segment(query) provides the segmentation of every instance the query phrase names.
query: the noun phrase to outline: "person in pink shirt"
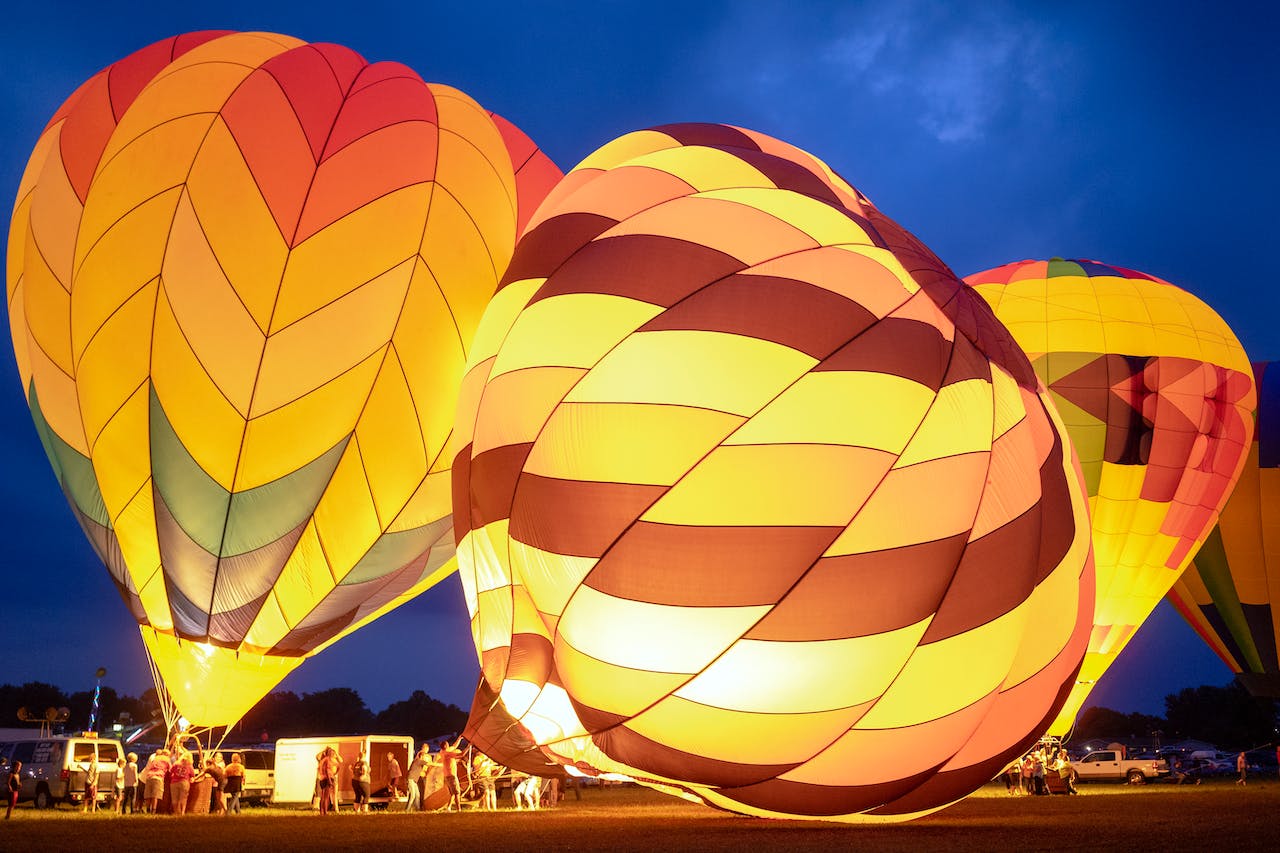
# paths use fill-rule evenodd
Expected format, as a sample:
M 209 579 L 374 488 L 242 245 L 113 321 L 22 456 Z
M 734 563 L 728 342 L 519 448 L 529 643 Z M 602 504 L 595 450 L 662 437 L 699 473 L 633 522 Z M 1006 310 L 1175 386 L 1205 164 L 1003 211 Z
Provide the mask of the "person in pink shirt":
M 190 754 L 184 752 L 176 764 L 171 767 L 169 778 L 169 789 L 173 813 L 177 815 L 185 814 L 188 796 L 190 791 L 191 781 L 195 774 Z

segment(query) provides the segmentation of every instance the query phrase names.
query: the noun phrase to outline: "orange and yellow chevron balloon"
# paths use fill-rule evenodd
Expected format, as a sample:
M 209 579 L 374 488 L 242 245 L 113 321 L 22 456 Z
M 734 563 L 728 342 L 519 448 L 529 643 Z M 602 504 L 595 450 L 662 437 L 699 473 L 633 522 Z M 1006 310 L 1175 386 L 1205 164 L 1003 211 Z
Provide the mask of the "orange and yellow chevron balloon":
M 168 40 L 112 65 L 71 97 L 42 136 L 23 180 L 12 226 L 8 268 L 10 323 L 33 416 L 67 497 L 137 619 L 150 654 L 180 713 L 199 726 L 232 723 L 303 659 L 438 581 L 453 570 L 449 483 L 456 396 L 472 334 L 513 250 L 521 201 L 508 144 L 489 113 L 457 89 L 427 83 L 403 64 L 367 61 L 347 48 L 265 33 L 205 33 Z
M 533 770 L 552 761 L 582 773 L 616 773 L 750 815 L 846 820 L 901 820 L 941 808 L 974 791 L 1037 738 L 1065 700 L 1087 643 L 1094 583 L 1084 488 L 1065 433 L 1023 354 L 985 306 L 929 252 L 818 159 L 763 134 L 717 125 L 678 125 L 628 134 L 604 146 L 565 176 L 535 213 L 477 333 L 460 399 L 454 499 L 458 560 L 483 676 L 467 733 L 474 743 L 504 763 Z
M 1087 260 L 1051 260 L 1013 263 L 965 278 L 987 301 L 1027 353 L 1058 407 L 1081 461 L 1089 496 L 1098 580 L 1096 612 L 1088 651 L 1073 693 L 1049 732 L 1065 735 L 1093 687 L 1190 562 L 1212 528 L 1241 471 L 1250 442 L 1255 391 L 1248 358 L 1232 331 L 1210 307 L 1188 292 L 1151 275 Z

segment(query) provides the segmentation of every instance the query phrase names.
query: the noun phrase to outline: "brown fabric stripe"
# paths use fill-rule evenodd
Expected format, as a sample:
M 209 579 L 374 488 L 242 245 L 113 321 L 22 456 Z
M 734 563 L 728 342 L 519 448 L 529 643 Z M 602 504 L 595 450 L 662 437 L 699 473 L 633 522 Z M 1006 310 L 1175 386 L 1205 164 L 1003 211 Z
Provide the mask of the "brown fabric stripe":
M 510 517 L 517 484 L 524 465 L 532 446 L 531 442 L 495 448 L 484 452 L 470 461 L 469 493 L 464 493 L 465 503 L 454 503 L 455 516 L 459 513 L 461 507 L 470 506 L 470 529 L 479 529 L 489 523 Z
M 902 377 L 919 383 L 936 391 L 940 388 L 950 355 L 951 346 L 933 326 L 913 320 L 906 320 L 889 317 L 873 325 L 813 368 L 814 372 L 829 370 L 878 372 Z
M 152 483 L 155 525 L 162 563 L 162 571 L 175 633 L 185 639 L 203 640 L 207 636 L 209 619 L 207 609 L 212 599 L 213 578 L 217 567 L 217 558 L 191 539 L 174 518 L 163 496 Z M 193 588 L 203 601 L 195 602 L 181 591 L 182 587 Z M 177 574 L 181 570 L 183 583 L 179 586 Z
M 455 546 L 474 528 L 473 515 L 471 511 L 471 454 L 474 445 L 471 441 L 456 454 L 451 467 L 451 496 L 453 512 L 453 530 Z
M 505 677 L 537 684 L 545 684 L 553 668 L 553 649 L 549 640 L 541 635 L 524 633 L 519 633 L 512 636 Z
M 722 761 L 673 749 L 650 739 L 622 725 L 590 728 L 595 744 L 609 757 L 645 772 L 691 783 L 713 786 L 734 786 L 751 785 L 793 769 L 797 764 L 756 765 Z M 589 710 L 575 703 L 580 720 L 595 719 Z
M 774 342 L 800 351 L 820 360 L 876 322 L 876 318 L 862 306 L 829 290 L 791 279 L 738 273 L 702 288 L 647 323 L 641 331 L 681 329 L 727 332 Z
M 522 236 L 499 286 L 499 290 L 512 282 L 527 279 L 548 277 L 579 248 L 616 224 L 616 220 L 598 214 L 582 212 L 569 212 L 543 221 L 532 231 Z
M 1019 752 L 1007 751 L 978 764 L 934 774 L 900 796 L 886 803 L 883 807 L 872 810 L 868 814 L 881 815 L 909 814 L 948 804 L 968 795 L 995 777 Z M 1035 729 L 1036 735 L 1044 729 Z M 1034 736 L 1029 740 L 1034 743 Z
M 557 554 L 599 558 L 643 512 L 668 489 L 661 486 L 561 480 L 526 473 L 520 480 L 511 511 L 510 535 L 519 542 Z
M 943 386 L 954 384 L 974 379 L 981 379 L 989 382 L 991 378 L 991 365 L 986 356 L 969 340 L 959 336 L 954 343 Z
M 745 606 L 774 604 L 840 534 L 840 528 L 806 527 L 699 527 L 639 522 L 629 529 L 587 576 L 585 585 L 618 598 L 677 606 Z
M 685 146 L 699 146 L 719 148 L 732 148 L 759 151 L 759 146 L 751 137 L 732 127 L 726 125 L 709 123 L 673 123 L 652 128 L 654 131 L 665 134 Z
M 866 812 L 903 797 L 928 780 L 935 770 L 931 769 L 903 779 L 870 785 L 828 786 L 771 778 L 749 786 L 722 788 L 718 793 L 749 806 L 789 814 L 815 816 L 834 816 Z
M 582 246 L 550 277 L 530 302 L 562 294 L 581 293 L 611 294 L 639 300 L 664 307 L 669 307 L 709 284 L 743 269 L 746 265 L 729 255 L 695 243 L 664 236 L 638 234 L 601 238 Z
M 1032 591 L 1038 566 L 1043 512 L 1038 502 L 1017 518 L 967 545 L 942 604 L 921 640 L 921 645 L 940 641 L 985 624 L 1017 607 Z
M 209 631 L 210 641 L 220 645 L 235 646 L 242 642 L 260 611 L 263 604 L 269 596 L 269 592 L 233 610 L 214 613 L 210 618 Z
M 761 172 L 780 189 L 792 191 L 824 202 L 843 212 L 848 212 L 834 191 L 822 178 L 800 164 L 772 154 L 747 151 L 734 151 L 736 156 Z
M 1034 580 L 1037 585 L 1048 577 L 1061 563 L 1069 551 L 1078 534 L 1073 508 L 1072 491 L 1075 484 L 1075 475 L 1064 471 L 1064 460 L 1065 448 L 1062 435 L 1054 428 L 1046 415 L 1043 428 L 1053 432 L 1053 444 L 1040 468 L 1042 523 L 1038 565 Z M 1083 535 L 1088 535 L 1088 531 L 1078 531 Z
M 496 694 L 482 678 L 475 694 L 464 733 L 469 743 L 500 764 L 511 769 L 543 777 L 554 776 L 562 772 L 545 757 L 530 734 L 507 710 Z
M 872 635 L 914 624 L 933 613 L 944 595 L 965 544 L 965 533 L 945 539 L 871 553 L 821 558 L 802 580 L 746 637 L 758 640 L 793 641 L 839 639 Z

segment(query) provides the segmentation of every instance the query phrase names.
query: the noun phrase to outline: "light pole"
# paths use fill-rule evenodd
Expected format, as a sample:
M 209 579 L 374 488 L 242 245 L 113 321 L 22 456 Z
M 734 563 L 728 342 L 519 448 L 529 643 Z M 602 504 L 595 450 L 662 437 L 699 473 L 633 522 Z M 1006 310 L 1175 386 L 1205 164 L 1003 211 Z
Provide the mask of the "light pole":
M 98 717 L 101 686 L 101 679 L 106 676 L 107 671 L 105 667 L 99 667 L 96 671 L 96 681 L 92 699 L 90 718 L 89 719 L 88 731 L 96 731 L 97 715 Z

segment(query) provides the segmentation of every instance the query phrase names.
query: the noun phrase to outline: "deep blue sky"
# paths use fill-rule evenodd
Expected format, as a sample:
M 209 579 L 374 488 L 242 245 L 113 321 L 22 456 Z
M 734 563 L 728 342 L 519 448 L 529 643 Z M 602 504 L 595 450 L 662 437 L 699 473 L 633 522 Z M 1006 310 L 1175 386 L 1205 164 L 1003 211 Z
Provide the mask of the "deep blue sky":
M 22 168 L 40 129 L 73 88 L 103 66 L 159 38 L 196 29 L 266 30 L 348 45 L 369 59 L 404 61 L 428 80 L 454 85 L 520 125 L 566 170 L 598 146 L 627 131 L 675 121 L 727 122 L 762 130 L 821 156 L 963 275 L 1025 257 L 1087 257 L 1156 274 L 1197 294 L 1225 317 L 1255 361 L 1280 357 L 1274 322 L 1280 301 L 1269 263 L 1277 254 L 1280 132 L 1280 11 L 1268 3 L 803 2 L 416 2 L 68 2 L 42 0 L 9 10 L 0 40 L 0 194 L 6 226 Z M 65 505 L 32 428 L 5 335 L 0 358 L 0 537 L 6 581 L 0 620 L 5 627 L 0 683 L 44 680 L 71 690 L 89 689 L 100 665 L 116 690 L 137 695 L 151 682 L 134 624 Z M 349 685 L 377 711 L 417 689 L 466 707 L 477 675 L 459 584 L 454 578 L 301 666 L 282 686 L 300 692 Z M 1095 702 L 1126 711 L 1163 712 L 1163 696 L 1187 686 L 1226 683 L 1231 674 L 1164 603 L 1094 692 Z

